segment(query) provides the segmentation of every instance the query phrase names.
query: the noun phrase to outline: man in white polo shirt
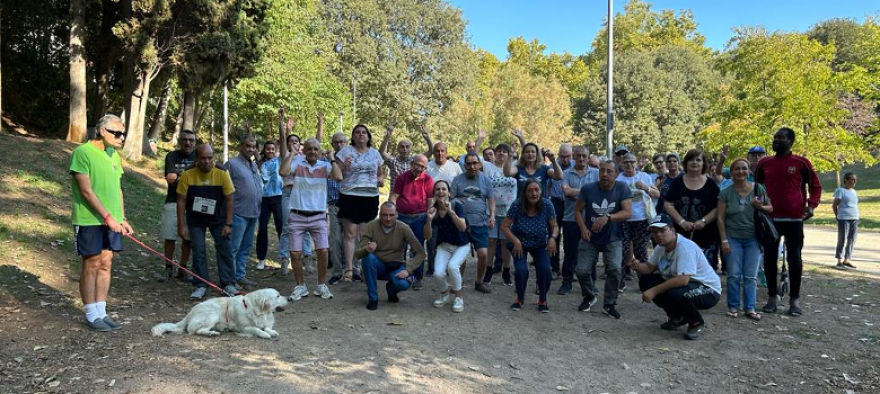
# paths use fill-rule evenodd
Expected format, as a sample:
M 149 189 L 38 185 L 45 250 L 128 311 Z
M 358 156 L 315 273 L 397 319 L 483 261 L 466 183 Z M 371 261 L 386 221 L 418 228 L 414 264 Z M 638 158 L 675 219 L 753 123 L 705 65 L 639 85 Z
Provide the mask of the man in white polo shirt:
M 291 234 L 290 240 L 280 240 L 280 242 L 289 242 L 293 272 L 295 277 L 296 286 L 289 298 L 292 302 L 308 296 L 308 287 L 304 284 L 302 255 L 304 235 L 309 232 L 315 244 L 318 274 L 317 287 L 313 294 L 329 300 L 333 296 L 326 284 L 326 278 L 328 259 L 327 178 L 341 182 L 343 175 L 335 160 L 333 151 L 328 153 L 330 162 L 318 161 L 321 152 L 320 145 L 317 139 L 307 139 L 304 145 L 304 156 L 294 160 L 294 155 L 287 155 L 279 171 L 282 176 L 293 175 L 293 186 L 290 199 L 288 222 Z

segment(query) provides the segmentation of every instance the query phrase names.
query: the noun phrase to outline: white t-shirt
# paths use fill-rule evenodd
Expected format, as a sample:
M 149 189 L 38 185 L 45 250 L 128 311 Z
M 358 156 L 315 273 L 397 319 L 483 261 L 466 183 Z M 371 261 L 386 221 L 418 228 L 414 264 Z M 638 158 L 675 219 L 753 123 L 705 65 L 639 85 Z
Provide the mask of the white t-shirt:
M 690 280 L 696 281 L 710 288 L 717 293 L 721 295 L 721 284 L 720 279 L 708 262 L 703 252 L 697 244 L 677 233 L 677 243 L 675 248 L 670 253 L 666 253 L 666 249 L 662 246 L 658 245 L 654 248 L 653 252 L 648 261 L 657 267 L 661 275 L 664 279 L 668 279 L 672 277 L 684 275 L 690 276 Z
M 842 187 L 835 190 L 833 197 L 836 199 L 840 199 L 837 216 L 838 220 L 859 220 L 860 214 L 858 206 L 858 197 L 855 189 L 847 189 Z
M 632 192 L 633 197 L 632 202 L 632 217 L 627 221 L 643 221 L 648 219 L 645 210 L 645 204 L 649 203 L 653 204 L 653 202 L 646 192 L 636 188 L 636 184 L 639 180 L 648 186 L 653 186 L 653 181 L 649 174 L 639 171 L 633 177 L 628 177 L 621 173 L 618 175 L 617 180 L 626 184 Z
M 379 195 L 378 182 L 378 169 L 384 162 L 382 156 L 376 149 L 370 148 L 365 152 L 361 153 L 356 150 L 353 146 L 347 145 L 340 150 L 336 155 L 337 160 L 343 162 L 350 157 L 351 163 L 347 170 L 343 170 L 343 179 L 340 185 L 340 191 L 342 194 L 366 197 L 375 197 Z
M 443 180 L 447 182 L 451 185 L 453 179 L 462 173 L 461 167 L 454 161 L 447 159 L 445 163 L 441 166 L 437 164 L 434 160 L 429 160 L 426 172 L 431 176 L 435 183 L 440 180 Z

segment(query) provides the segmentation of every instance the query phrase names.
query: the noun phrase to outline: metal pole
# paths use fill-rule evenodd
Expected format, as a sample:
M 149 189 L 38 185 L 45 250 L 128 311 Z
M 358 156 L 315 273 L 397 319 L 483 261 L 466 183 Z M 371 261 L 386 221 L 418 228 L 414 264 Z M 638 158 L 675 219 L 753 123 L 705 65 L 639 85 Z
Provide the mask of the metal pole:
M 606 117 L 606 156 L 613 159 L 613 135 L 614 121 L 613 117 L 614 113 L 613 108 L 613 0 L 608 0 L 607 33 L 608 58 L 607 67 L 607 100 L 606 104 L 607 108 Z
M 223 161 L 224 163 L 228 161 L 228 81 L 224 81 L 223 90 L 223 120 L 222 124 L 223 138 Z
M 340 111 L 339 114 L 339 127 L 338 132 L 342 133 L 343 131 L 343 111 Z

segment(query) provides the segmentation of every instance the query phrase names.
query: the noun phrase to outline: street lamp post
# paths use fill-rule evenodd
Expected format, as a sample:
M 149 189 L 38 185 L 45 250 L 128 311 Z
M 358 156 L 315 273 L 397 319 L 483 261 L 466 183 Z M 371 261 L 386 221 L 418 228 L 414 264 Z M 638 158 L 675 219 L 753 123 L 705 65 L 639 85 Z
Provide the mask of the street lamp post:
M 607 67 L 607 93 L 606 104 L 607 108 L 606 113 L 606 156 L 613 159 L 613 137 L 614 121 L 613 117 L 614 113 L 613 108 L 613 0 L 608 0 L 607 33 L 607 54 L 608 58 Z

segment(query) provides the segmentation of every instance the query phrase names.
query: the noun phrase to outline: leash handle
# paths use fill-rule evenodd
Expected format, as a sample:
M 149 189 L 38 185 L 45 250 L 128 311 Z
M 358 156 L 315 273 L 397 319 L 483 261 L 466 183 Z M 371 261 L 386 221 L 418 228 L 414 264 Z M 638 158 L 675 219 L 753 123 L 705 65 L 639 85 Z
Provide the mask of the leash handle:
M 193 272 L 184 267 L 175 261 L 167 258 L 167 257 L 140 241 L 135 238 L 130 234 L 123 234 L 128 238 L 140 246 L 158 256 L 164 260 L 181 269 L 189 274 L 195 278 L 216 289 L 222 293 L 229 297 L 233 297 L 234 295 L 205 279 L 199 276 Z

